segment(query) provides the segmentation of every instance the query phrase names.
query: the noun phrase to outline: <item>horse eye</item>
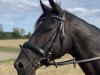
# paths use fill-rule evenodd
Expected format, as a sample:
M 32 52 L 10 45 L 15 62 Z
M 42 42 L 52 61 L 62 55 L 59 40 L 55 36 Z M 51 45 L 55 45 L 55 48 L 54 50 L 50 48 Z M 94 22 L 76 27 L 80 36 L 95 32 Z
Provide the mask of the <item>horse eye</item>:
M 53 29 L 50 27 L 46 28 L 45 27 L 45 31 L 49 32 L 50 31 Z

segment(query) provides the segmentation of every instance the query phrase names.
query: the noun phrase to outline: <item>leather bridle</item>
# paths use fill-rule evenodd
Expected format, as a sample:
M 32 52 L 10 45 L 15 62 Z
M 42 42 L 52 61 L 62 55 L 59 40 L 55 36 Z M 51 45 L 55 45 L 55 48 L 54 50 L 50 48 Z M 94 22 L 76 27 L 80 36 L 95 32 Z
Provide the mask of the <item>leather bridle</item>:
M 61 49 L 61 56 L 62 54 L 63 46 L 64 36 L 65 38 L 64 27 L 65 17 L 65 13 L 61 16 L 63 17 L 56 16 L 54 15 L 50 17 L 53 18 L 60 20 L 59 21 L 59 23 L 57 28 L 53 34 L 50 38 L 45 44 L 42 48 L 40 48 L 35 45 L 30 41 L 29 41 L 23 44 L 25 45 L 21 46 L 20 44 L 21 49 L 24 53 L 30 62 L 31 62 L 32 66 L 33 67 L 39 65 L 41 63 L 44 65 L 49 66 L 50 64 L 49 65 L 50 60 L 49 62 L 49 57 L 47 56 L 52 55 L 51 51 L 54 44 L 57 39 L 58 36 L 59 38 Z M 24 48 L 30 49 L 33 50 L 41 55 L 43 56 L 41 57 L 44 57 L 39 60 L 37 61 L 39 62 L 33 62 L 31 59 L 33 58 L 28 54 L 27 50 L 24 50 Z M 45 17 L 41 19 L 41 21 L 45 20 L 47 17 Z M 48 49 L 47 46 L 49 43 L 50 45 L 50 46 Z M 47 50 L 44 51 L 45 47 Z
M 51 50 L 53 46 L 55 41 L 56 41 L 57 37 L 59 37 L 60 44 L 61 48 L 61 52 L 62 54 L 63 47 L 64 35 L 65 37 L 64 31 L 64 27 L 65 17 L 65 13 L 61 16 L 63 17 L 56 16 L 54 15 L 50 17 L 53 18 L 60 20 L 59 21 L 59 23 L 57 28 L 53 34 L 50 38 L 45 44 L 44 47 L 43 45 L 43 48 L 40 48 L 35 45 L 30 41 L 29 41 L 23 44 L 25 45 L 21 46 L 20 44 L 21 49 L 24 53 L 30 62 L 31 62 L 32 66 L 33 67 L 38 65 L 38 68 L 41 62 L 42 62 L 43 65 L 49 66 L 49 57 L 48 57 L 50 54 L 51 53 L 52 55 Z M 31 57 L 28 53 L 26 49 L 25 51 L 24 48 L 30 49 L 33 50 L 41 55 L 42 55 L 43 59 L 42 57 L 38 62 L 33 62 Z M 51 44 L 49 48 L 46 49 L 48 50 L 44 50 L 47 52 L 43 52 L 45 51 L 42 49 L 45 48 L 49 43 Z M 41 21 L 45 20 L 47 17 L 45 17 L 41 19 Z
M 49 56 L 52 55 L 52 51 L 51 51 L 53 46 L 59 36 L 60 47 L 61 45 L 60 49 L 61 47 L 61 55 L 59 56 L 62 56 L 63 46 L 64 41 L 65 37 L 64 28 L 65 17 L 65 13 L 61 16 L 63 17 L 55 16 L 51 16 L 51 18 L 55 18 L 59 20 L 59 23 L 57 28 L 53 34 L 50 38 L 46 43 L 43 48 L 41 48 L 33 44 L 33 42 L 29 41 L 23 44 L 25 45 L 21 46 L 20 44 L 21 49 L 24 53 L 28 59 L 31 63 L 32 65 L 32 70 L 34 68 L 35 69 L 39 68 L 41 65 L 50 66 L 51 65 L 55 65 L 57 68 L 58 64 L 60 67 L 61 65 L 74 64 L 74 68 L 75 66 L 75 64 L 78 63 L 85 63 L 100 59 L 100 57 L 98 57 L 82 60 L 76 61 L 74 57 L 74 59 L 61 62 L 55 62 L 53 59 L 53 62 L 51 62 Z M 27 50 L 24 50 L 24 48 L 29 49 L 36 52 L 42 56 L 43 57 L 39 60 L 35 62 L 32 61 L 32 57 L 28 54 Z M 46 19 L 48 17 L 45 17 L 41 19 L 42 21 Z M 49 44 L 51 45 L 47 48 L 47 45 Z M 43 50 L 46 48 L 47 50 Z

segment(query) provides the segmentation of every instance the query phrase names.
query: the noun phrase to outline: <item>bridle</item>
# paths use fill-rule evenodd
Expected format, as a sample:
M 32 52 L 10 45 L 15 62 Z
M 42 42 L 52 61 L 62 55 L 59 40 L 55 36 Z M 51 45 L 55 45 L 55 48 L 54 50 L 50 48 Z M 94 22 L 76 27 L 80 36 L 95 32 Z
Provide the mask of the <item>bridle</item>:
M 55 65 L 57 68 L 58 64 L 60 67 L 61 65 L 74 64 L 74 68 L 75 66 L 75 64 L 78 63 L 86 63 L 96 60 L 100 59 L 100 57 L 98 57 L 87 59 L 76 61 L 74 57 L 73 59 L 61 62 L 56 62 L 53 60 L 54 61 L 50 61 L 49 55 L 50 57 L 52 55 L 52 51 L 51 51 L 54 44 L 58 37 L 59 37 L 60 46 L 61 50 L 61 55 L 59 56 L 62 56 L 63 48 L 64 41 L 65 37 L 64 29 L 65 17 L 65 13 L 61 16 L 63 17 L 55 16 L 51 16 L 51 18 L 55 18 L 59 20 L 59 23 L 57 28 L 53 34 L 50 38 L 45 44 L 43 48 L 38 47 L 38 46 L 33 44 L 33 42 L 29 41 L 23 44 L 25 45 L 21 46 L 20 44 L 21 49 L 24 53 L 28 59 L 31 63 L 32 64 L 32 68 L 31 69 L 33 69 L 33 68 L 36 69 L 40 67 L 42 65 L 48 66 L 53 65 Z M 42 56 L 43 57 L 39 60 L 35 62 L 32 61 L 32 57 L 28 54 L 27 50 L 24 50 L 24 48 L 32 50 L 36 52 Z M 48 17 L 45 17 L 41 19 L 42 21 L 46 19 Z M 48 48 L 47 45 L 50 44 L 50 45 Z M 46 48 L 48 50 L 43 50 Z
M 26 52 L 26 50 L 24 50 L 24 48 L 30 49 L 33 50 L 38 53 L 41 54 L 43 56 L 43 58 L 39 60 L 41 62 L 42 60 L 45 60 L 46 61 L 45 64 L 42 65 L 45 65 L 46 64 L 47 67 L 49 65 L 49 60 L 48 57 L 50 55 L 50 53 L 53 54 L 51 53 L 52 48 L 58 36 L 59 37 L 60 45 L 61 46 L 61 53 L 62 53 L 62 50 L 63 50 L 63 41 L 64 41 L 64 36 L 65 34 L 64 34 L 64 22 L 65 22 L 65 13 L 63 14 L 62 17 L 56 16 L 55 15 L 51 16 L 51 18 L 55 18 L 58 19 L 60 21 L 57 28 L 51 37 L 50 37 L 50 39 L 45 43 L 45 45 L 43 46 L 43 48 L 40 48 L 35 45 L 31 41 L 29 41 L 25 43 L 24 44 L 23 46 L 20 46 L 21 47 L 21 49 L 24 53 L 27 56 L 28 60 L 32 63 L 32 65 L 35 65 L 36 63 L 32 62 L 31 57 L 29 56 L 28 52 Z M 41 21 L 45 20 L 47 17 L 42 18 Z M 50 44 L 50 47 L 48 49 L 47 46 L 48 44 Z M 44 49 L 47 48 L 47 50 L 45 50 L 46 52 L 44 52 Z M 61 54 L 62 55 L 62 54 Z
M 62 55 L 63 47 L 63 42 L 65 37 L 64 28 L 65 16 L 65 12 L 62 16 L 62 17 L 57 16 L 53 15 L 49 18 L 54 18 L 59 20 L 59 23 L 57 28 L 48 41 L 44 44 L 42 48 L 40 48 L 35 45 L 30 41 L 27 42 L 23 44 L 23 46 L 20 45 L 21 49 L 27 57 L 30 62 L 31 62 L 32 66 L 32 67 L 40 64 L 42 61 L 43 65 L 50 66 L 49 61 L 50 63 L 49 58 L 49 56 L 53 54 L 52 53 L 51 51 L 54 44 L 58 37 L 59 37 L 60 44 L 61 48 L 61 53 L 60 57 Z M 26 48 L 32 50 L 33 50 L 41 55 L 43 56 L 41 57 L 44 57 L 37 61 L 39 62 L 40 62 L 40 63 L 34 62 L 31 60 L 33 58 L 28 54 L 27 50 L 24 50 L 24 48 Z M 45 20 L 47 17 L 45 17 L 41 19 L 41 21 Z M 47 48 L 47 45 L 50 44 L 50 47 Z M 44 51 L 45 47 L 47 50 Z

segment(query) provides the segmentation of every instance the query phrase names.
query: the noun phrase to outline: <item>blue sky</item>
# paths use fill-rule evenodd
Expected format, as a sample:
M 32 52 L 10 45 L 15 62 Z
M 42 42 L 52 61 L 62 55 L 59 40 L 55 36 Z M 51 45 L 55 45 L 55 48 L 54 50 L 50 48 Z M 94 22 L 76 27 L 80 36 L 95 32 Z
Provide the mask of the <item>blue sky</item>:
M 4 29 L 4 31 L 10 31 L 8 32 L 12 31 L 12 30 L 14 27 L 23 28 L 27 31 L 25 32 L 33 32 L 34 30 L 34 26 L 36 21 L 40 15 L 41 15 L 42 11 L 40 7 L 39 0 L 0 0 L 0 24 L 2 24 Z M 60 3 L 62 8 L 74 14 L 90 23 L 100 28 L 100 0 L 54 0 L 58 3 Z M 42 0 L 44 4 L 49 5 L 48 0 Z

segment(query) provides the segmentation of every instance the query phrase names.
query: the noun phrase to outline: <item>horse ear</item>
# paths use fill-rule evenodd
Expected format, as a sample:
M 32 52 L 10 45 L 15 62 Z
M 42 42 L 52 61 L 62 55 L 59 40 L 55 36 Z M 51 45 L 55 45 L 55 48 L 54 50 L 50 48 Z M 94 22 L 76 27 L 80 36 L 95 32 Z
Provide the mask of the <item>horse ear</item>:
M 43 11 L 44 12 L 48 10 L 49 9 L 51 9 L 49 7 L 43 4 L 41 0 L 40 0 L 40 4 Z
M 52 7 L 53 11 L 61 13 L 59 12 L 62 12 L 62 10 L 60 6 L 52 0 L 49 0 L 49 2 Z

